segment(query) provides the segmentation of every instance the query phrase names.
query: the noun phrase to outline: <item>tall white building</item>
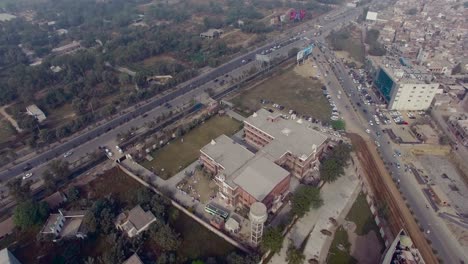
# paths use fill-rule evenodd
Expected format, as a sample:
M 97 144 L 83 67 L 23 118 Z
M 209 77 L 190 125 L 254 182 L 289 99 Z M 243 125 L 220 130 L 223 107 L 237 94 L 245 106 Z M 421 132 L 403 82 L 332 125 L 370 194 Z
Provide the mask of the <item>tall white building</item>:
M 426 68 L 417 65 L 413 65 L 402 58 L 398 59 L 387 57 L 378 62 L 379 67 L 378 67 L 374 81 L 374 84 L 388 104 L 388 109 L 393 110 L 425 110 L 429 108 L 439 86 L 438 83 L 433 82 L 433 76 Z

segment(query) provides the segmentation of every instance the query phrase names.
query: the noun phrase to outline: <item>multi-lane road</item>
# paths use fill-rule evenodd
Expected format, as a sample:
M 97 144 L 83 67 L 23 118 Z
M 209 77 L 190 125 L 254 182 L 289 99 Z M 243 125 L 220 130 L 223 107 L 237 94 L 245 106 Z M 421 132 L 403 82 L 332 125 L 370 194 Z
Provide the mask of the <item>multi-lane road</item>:
M 71 150 L 74 154 L 68 158 L 72 161 L 85 154 L 90 153 L 95 150 L 98 146 L 105 145 L 114 140 L 119 132 L 125 132 L 134 127 L 139 127 L 146 122 L 159 115 L 170 110 L 164 107 L 165 103 L 170 102 L 174 108 L 181 106 L 189 102 L 206 88 L 216 79 L 227 74 L 235 74 L 242 68 L 255 64 L 255 55 L 265 50 L 268 50 L 289 39 L 293 36 L 301 36 L 286 47 L 279 48 L 276 52 L 280 55 L 285 56 L 292 47 L 302 47 L 310 41 L 303 36 L 311 37 L 319 30 L 313 26 L 318 22 L 322 24 L 321 31 L 326 33 L 332 29 L 357 18 L 362 12 L 362 8 L 356 8 L 352 9 L 344 8 L 340 8 L 327 16 L 328 20 L 314 20 L 305 24 L 295 32 L 286 34 L 283 37 L 246 54 L 240 56 L 210 71 L 180 85 L 173 91 L 163 96 L 153 98 L 137 106 L 132 107 L 121 112 L 118 116 L 95 127 L 89 129 L 74 137 L 69 138 L 66 142 L 64 142 L 0 172 L 0 181 L 5 182 L 10 179 L 24 174 L 25 170 L 29 170 L 34 173 L 34 178 L 41 174 L 42 169 L 40 168 L 54 158 L 60 157 Z
M 444 222 L 432 208 L 427 208 L 428 201 L 422 192 L 415 179 L 409 172 L 405 172 L 403 163 L 398 155 L 394 155 L 397 148 L 387 134 L 383 132 L 380 126 L 376 124 L 370 126 L 368 120 L 374 120 L 373 116 L 376 112 L 376 107 L 373 105 L 365 105 L 354 82 L 350 78 L 348 70 L 334 54 L 334 52 L 330 50 L 323 44 L 322 49 L 315 51 L 320 55 L 317 59 L 320 68 L 324 73 L 328 71 L 327 81 L 333 82 L 335 85 L 328 86 L 344 92 L 340 100 L 337 101 L 337 105 L 351 104 L 356 106 L 358 116 L 353 119 L 354 125 L 362 129 L 368 129 L 370 132 L 369 136 L 380 144 L 380 152 L 385 163 L 388 164 L 401 164 L 400 168 L 393 165 L 388 166 L 390 173 L 399 184 L 400 189 L 419 222 L 420 226 L 424 229 L 425 235 L 432 241 L 432 247 L 436 249 L 442 260 L 447 263 L 460 263 L 468 260 L 468 256 L 448 229 Z M 329 63 L 325 60 L 334 61 L 336 63 Z M 379 96 L 373 95 L 374 99 Z M 354 123 L 358 120 L 359 124 Z

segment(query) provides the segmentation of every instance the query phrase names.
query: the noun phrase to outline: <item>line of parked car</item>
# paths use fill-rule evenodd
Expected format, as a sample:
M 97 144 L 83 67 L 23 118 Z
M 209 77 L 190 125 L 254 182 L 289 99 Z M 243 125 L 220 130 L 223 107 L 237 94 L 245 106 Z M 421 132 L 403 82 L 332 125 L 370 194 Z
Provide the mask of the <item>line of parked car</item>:
M 331 96 L 328 92 L 326 87 L 324 85 L 322 88 L 324 96 L 326 97 L 332 109 L 332 114 L 330 118 L 331 120 L 335 121 L 340 119 L 340 114 L 336 105 Z M 341 92 L 339 92 L 338 99 L 340 96 Z

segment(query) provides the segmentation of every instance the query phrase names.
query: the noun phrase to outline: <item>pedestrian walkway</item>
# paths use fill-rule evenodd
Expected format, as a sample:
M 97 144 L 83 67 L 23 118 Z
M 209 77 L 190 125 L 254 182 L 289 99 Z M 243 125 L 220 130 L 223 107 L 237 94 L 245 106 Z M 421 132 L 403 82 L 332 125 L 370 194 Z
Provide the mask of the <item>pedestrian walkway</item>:
M 297 221 L 285 237 L 283 241 L 283 246 L 279 254 L 275 254 L 269 262 L 271 264 L 279 264 L 286 263 L 287 250 L 291 243 L 297 248 L 301 246 L 309 235 L 304 253 L 306 256 L 306 260 L 316 257 L 322 264 L 326 257 L 326 253 L 333 237 L 326 236 L 321 233 L 322 229 L 330 229 L 334 226 L 330 223 L 330 218 L 336 219 L 338 223 L 343 220 L 353 203 L 359 193 L 359 181 L 357 177 L 349 173 L 345 176 L 341 177 L 336 181 L 330 184 L 325 184 L 321 190 L 321 194 L 324 204 L 318 209 L 312 209 L 303 217 L 297 220 Z
M 241 122 L 245 122 L 244 121 L 246 118 L 230 109 L 230 110 L 227 111 L 226 114 L 235 119 Z

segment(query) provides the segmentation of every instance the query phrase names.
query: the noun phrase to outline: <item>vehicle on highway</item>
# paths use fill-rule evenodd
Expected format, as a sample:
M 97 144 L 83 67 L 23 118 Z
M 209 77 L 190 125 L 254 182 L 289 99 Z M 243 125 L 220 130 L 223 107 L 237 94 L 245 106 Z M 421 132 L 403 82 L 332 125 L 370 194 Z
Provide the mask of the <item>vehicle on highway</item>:
M 33 173 L 31 172 L 29 172 L 25 174 L 22 178 L 24 180 L 28 179 L 28 178 L 32 177 Z
M 66 152 L 63 156 L 65 158 L 66 158 L 72 155 L 74 153 L 71 151 Z

